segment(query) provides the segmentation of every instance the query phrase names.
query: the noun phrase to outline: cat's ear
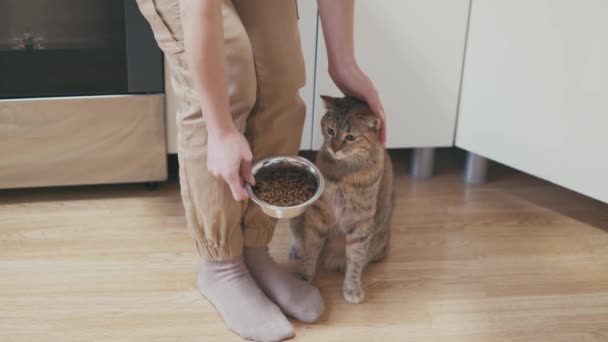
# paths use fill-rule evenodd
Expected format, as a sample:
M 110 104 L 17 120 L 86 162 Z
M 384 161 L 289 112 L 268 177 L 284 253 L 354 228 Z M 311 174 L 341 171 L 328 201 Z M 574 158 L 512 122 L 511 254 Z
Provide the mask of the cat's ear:
M 378 116 L 374 115 L 366 115 L 364 118 L 364 122 L 371 128 L 375 131 L 379 131 L 380 129 L 381 124 L 381 120 Z
M 338 98 L 325 95 L 320 95 L 321 99 L 324 101 L 325 107 L 328 110 L 334 110 L 338 105 L 340 101 L 340 99 Z

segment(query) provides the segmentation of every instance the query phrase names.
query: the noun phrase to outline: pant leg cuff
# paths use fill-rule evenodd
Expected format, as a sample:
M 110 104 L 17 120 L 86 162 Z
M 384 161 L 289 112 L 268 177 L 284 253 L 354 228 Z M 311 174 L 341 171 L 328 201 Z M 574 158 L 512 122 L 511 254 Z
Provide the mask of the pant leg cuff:
M 197 251 L 200 257 L 206 260 L 213 261 L 225 261 L 232 260 L 241 256 L 243 247 L 242 244 L 234 245 L 215 245 L 196 241 Z

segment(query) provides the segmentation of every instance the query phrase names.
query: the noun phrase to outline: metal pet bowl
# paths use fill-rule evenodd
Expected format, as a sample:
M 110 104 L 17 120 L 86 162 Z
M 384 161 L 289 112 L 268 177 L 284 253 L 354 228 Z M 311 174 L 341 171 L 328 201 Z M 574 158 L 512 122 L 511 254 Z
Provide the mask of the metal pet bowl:
M 261 207 L 262 211 L 267 215 L 276 218 L 283 219 L 292 218 L 303 214 L 310 205 L 319 199 L 324 189 L 324 179 L 317 167 L 312 163 L 306 159 L 301 157 L 282 156 L 278 156 L 265 159 L 260 161 L 253 166 L 252 171 L 254 178 L 258 172 L 263 169 L 272 166 L 283 165 L 300 169 L 313 176 L 317 182 L 317 186 L 314 195 L 305 202 L 294 206 L 285 207 L 275 206 L 268 203 L 262 200 L 255 195 L 250 185 L 245 186 L 251 200 Z

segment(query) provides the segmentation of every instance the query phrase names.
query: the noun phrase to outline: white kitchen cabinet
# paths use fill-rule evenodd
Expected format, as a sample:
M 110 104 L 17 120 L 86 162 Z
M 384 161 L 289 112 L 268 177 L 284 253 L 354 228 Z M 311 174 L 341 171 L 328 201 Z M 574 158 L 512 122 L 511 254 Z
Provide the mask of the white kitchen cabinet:
M 314 97 L 314 84 L 317 40 L 317 10 L 316 1 L 308 0 L 299 0 L 298 4 L 299 24 L 302 49 L 305 61 L 306 75 L 306 85 L 301 89 L 300 94 L 306 106 L 307 113 L 302 135 L 301 146 L 302 150 L 312 150 L 313 115 L 314 109 L 313 103 Z
M 313 114 L 314 78 L 317 37 L 317 10 L 316 1 L 302 0 L 298 0 L 298 6 L 299 24 L 301 36 L 301 42 L 306 68 L 306 84 L 300 91 L 301 96 L 306 105 L 307 113 L 301 143 L 301 150 L 310 150 L 312 146 L 312 134 Z M 175 117 L 176 113 L 176 108 L 175 97 L 172 89 L 167 65 L 165 65 L 165 85 L 166 101 L 165 105 L 166 109 L 167 125 L 167 146 L 168 153 L 177 153 L 176 140 L 177 129 Z
M 467 150 L 608 203 L 608 62 L 608 2 L 601 0 L 570 1 L 566 0 L 481 0 L 472 2 L 471 15 L 456 140 L 456 145 Z
M 356 1 L 355 25 L 356 55 L 361 66 L 375 82 L 384 105 L 387 117 L 387 146 L 393 148 L 453 146 L 453 143 L 469 6 L 469 0 L 393 0 L 371 1 Z M 323 37 L 319 27 L 319 40 L 317 55 L 314 125 L 313 130 L 313 147 L 318 148 L 321 144 L 320 120 L 325 111 L 318 95 L 341 95 L 327 74 L 327 57 Z
M 165 59 L 164 71 L 165 69 L 165 103 L 166 123 L 167 145 L 167 153 L 172 154 L 177 154 L 177 128 L 176 121 L 177 107 L 175 95 L 172 88 L 169 67 Z

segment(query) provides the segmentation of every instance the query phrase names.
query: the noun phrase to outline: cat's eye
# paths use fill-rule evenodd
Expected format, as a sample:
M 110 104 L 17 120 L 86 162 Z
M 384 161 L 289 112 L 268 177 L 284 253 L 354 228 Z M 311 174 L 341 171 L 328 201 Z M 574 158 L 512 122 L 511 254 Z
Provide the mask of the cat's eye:
M 354 135 L 350 134 L 346 135 L 345 139 L 348 141 L 352 142 L 352 141 L 356 140 L 356 137 Z
M 327 132 L 330 136 L 334 136 L 335 135 L 335 131 L 331 128 L 329 128 L 328 127 Z

